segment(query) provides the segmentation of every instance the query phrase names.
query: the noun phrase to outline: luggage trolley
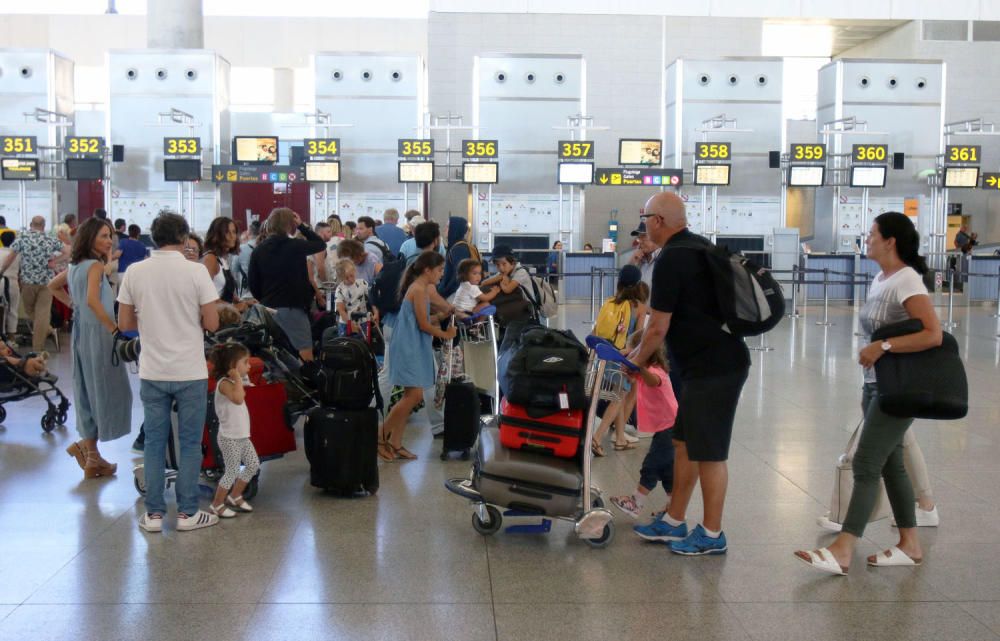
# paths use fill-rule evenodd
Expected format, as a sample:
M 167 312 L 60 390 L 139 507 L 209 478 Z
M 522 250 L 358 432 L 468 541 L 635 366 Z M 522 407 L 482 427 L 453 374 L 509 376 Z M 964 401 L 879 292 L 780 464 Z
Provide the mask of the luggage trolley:
M 497 332 L 494 316 L 497 309 L 493 306 L 488 306 L 458 324 L 458 333 L 460 345 L 463 352 L 466 377 L 476 385 L 477 389 L 491 397 L 493 409 L 491 413 L 498 411 L 500 394 L 497 368 L 498 352 Z
M 608 361 L 623 362 L 623 357 L 612 346 L 596 343 L 588 365 L 587 378 L 590 397 L 580 455 L 575 459 L 558 459 L 530 452 L 503 449 L 499 441 L 499 430 L 495 428 L 496 416 L 486 418 L 477 443 L 475 461 L 468 477 L 451 478 L 444 483 L 448 490 L 471 501 L 475 508 L 472 517 L 473 528 L 483 536 L 495 534 L 502 528 L 503 516 L 540 516 L 544 519 L 539 531 L 547 531 L 551 518 L 572 521 L 577 535 L 593 548 L 604 548 L 613 540 L 615 531 L 612 513 L 605 507 L 600 488 L 592 485 L 591 466 L 593 456 L 589 444 L 593 437 L 597 405 L 600 400 L 619 400 L 622 396 L 625 380 L 624 370 L 606 368 Z M 507 476 L 482 469 L 486 461 L 517 476 Z

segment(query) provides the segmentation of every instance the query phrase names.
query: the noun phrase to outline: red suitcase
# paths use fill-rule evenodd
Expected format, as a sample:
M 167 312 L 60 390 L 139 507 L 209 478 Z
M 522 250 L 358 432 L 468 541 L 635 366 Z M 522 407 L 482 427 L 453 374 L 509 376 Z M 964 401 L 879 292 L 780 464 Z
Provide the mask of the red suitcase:
M 531 417 L 524 406 L 509 403 L 506 398 L 501 401 L 499 423 L 501 444 L 506 448 L 530 451 L 547 454 L 562 458 L 573 458 L 577 453 L 583 431 L 584 413 L 583 409 L 569 410 L 560 410 L 543 417 Z
M 251 425 L 251 440 L 260 459 L 273 458 L 296 450 L 295 434 L 292 426 L 288 423 L 285 407 L 287 400 L 287 392 L 281 382 L 247 387 L 245 401 L 249 410 Z M 223 461 L 216 461 L 216 448 L 212 444 L 209 426 L 207 424 L 203 436 L 203 454 L 202 469 L 210 469 L 221 467 Z

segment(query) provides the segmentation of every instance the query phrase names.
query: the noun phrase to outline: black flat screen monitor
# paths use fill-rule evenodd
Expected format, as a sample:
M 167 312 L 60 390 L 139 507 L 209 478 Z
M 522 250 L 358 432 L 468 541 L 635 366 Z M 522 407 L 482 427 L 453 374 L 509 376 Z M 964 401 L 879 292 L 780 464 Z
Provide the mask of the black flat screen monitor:
M 233 159 L 236 164 L 256 164 L 262 165 L 278 163 L 278 136 L 238 136 L 233 138 Z
M 825 167 L 818 165 L 793 165 L 789 167 L 788 181 L 788 185 L 792 187 L 819 187 L 823 186 L 825 177 Z
M 593 183 L 595 163 L 582 162 L 564 162 L 559 164 L 558 173 L 558 184 L 565 185 L 589 185 Z
M 731 178 L 731 164 L 696 164 L 695 169 L 694 184 L 702 186 L 729 186 Z
M 0 178 L 7 181 L 22 180 L 38 180 L 39 166 L 38 159 L 30 158 L 3 158 L 0 164 L 2 171 Z
M 66 179 L 79 181 L 98 180 L 103 179 L 103 158 L 70 158 L 66 160 Z
M 946 166 L 944 169 L 944 188 L 975 188 L 978 186 L 980 169 L 978 166 L 970 167 Z
M 886 183 L 887 169 L 887 165 L 865 166 L 856 166 L 851 166 L 850 179 L 850 186 L 858 188 L 884 188 Z
M 164 180 L 169 182 L 190 181 L 192 182 L 201 180 L 201 160 L 197 159 L 164 159 Z

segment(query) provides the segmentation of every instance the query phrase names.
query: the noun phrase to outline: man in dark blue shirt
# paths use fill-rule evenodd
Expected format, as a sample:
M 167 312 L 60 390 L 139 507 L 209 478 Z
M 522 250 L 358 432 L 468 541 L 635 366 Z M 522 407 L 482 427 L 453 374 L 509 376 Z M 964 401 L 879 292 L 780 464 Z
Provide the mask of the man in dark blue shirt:
M 128 237 L 119 239 L 119 249 L 121 253 L 118 259 L 118 273 L 123 274 L 130 265 L 140 261 L 147 257 L 147 248 L 139 239 L 141 228 L 137 225 L 133 224 L 128 226 Z

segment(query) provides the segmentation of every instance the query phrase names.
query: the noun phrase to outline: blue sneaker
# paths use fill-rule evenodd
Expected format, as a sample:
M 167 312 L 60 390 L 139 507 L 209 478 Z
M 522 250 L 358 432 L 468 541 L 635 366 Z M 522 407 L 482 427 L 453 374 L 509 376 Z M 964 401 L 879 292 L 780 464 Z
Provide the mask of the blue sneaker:
M 690 556 L 726 554 L 727 550 L 727 541 L 723 531 L 718 538 L 712 538 L 707 535 L 703 527 L 699 524 L 685 539 L 669 543 L 670 551 L 676 554 Z
M 646 525 L 637 525 L 633 527 L 634 532 L 640 537 L 647 541 L 667 543 L 673 541 L 683 541 L 688 535 L 687 523 L 682 523 L 677 526 L 672 526 L 662 519 L 662 514 L 661 517 L 653 520 L 652 522 Z

